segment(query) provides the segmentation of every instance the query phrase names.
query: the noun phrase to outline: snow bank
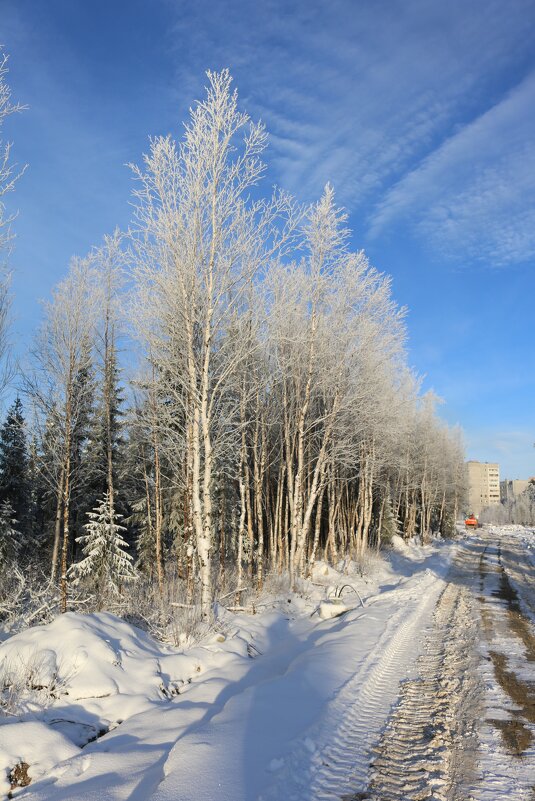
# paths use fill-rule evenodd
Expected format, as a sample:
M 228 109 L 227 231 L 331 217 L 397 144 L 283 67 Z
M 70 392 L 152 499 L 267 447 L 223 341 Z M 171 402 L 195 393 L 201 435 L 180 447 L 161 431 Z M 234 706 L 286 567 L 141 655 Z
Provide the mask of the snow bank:
M 145 632 L 108 613 L 85 615 L 66 613 L 49 624 L 28 629 L 0 644 L 0 686 L 4 687 L 3 704 L 10 712 L 34 716 L 38 714 L 80 744 L 116 726 L 124 720 L 176 695 L 215 666 L 220 666 L 237 655 L 247 657 L 248 639 L 238 635 L 222 650 L 218 641 L 226 638 L 213 636 L 208 642 L 185 653 L 156 642 Z
M 11 788 L 10 774 L 17 765 L 26 764 L 28 768 L 22 770 L 32 782 L 46 775 L 50 769 L 65 760 L 78 754 L 80 750 L 64 735 L 50 728 L 42 722 L 33 721 L 29 722 L 14 722 L 0 727 L 0 793 L 7 794 Z

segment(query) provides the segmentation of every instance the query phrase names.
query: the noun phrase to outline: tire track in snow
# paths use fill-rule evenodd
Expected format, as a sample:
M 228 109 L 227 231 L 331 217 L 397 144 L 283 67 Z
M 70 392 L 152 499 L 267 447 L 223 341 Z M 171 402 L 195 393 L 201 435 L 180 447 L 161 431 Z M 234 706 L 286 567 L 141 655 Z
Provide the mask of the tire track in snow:
M 405 619 L 395 623 L 396 632 L 388 639 L 388 629 L 369 659 L 364 672 L 359 671 L 337 700 L 333 717 L 342 715 L 342 721 L 331 743 L 323 754 L 323 764 L 314 779 L 312 786 L 312 797 L 318 801 L 328 801 L 364 789 L 367 784 L 372 748 L 384 723 L 385 700 L 389 699 L 387 710 L 397 697 L 399 681 L 405 674 L 407 664 L 414 657 L 423 622 L 435 604 L 437 595 L 444 586 L 444 581 L 430 576 L 427 581 L 410 592 L 411 596 L 420 600 Z M 402 618 L 404 609 L 398 615 Z
M 372 769 L 372 777 L 367 791 L 347 798 L 374 801 L 462 801 L 466 799 L 484 799 L 513 798 L 517 801 L 534 797 L 529 765 L 533 758 L 533 750 L 520 757 L 505 752 L 493 726 L 497 722 L 488 719 L 491 710 L 503 727 L 507 724 L 507 702 L 500 689 L 487 648 L 500 646 L 514 662 L 520 645 L 511 641 L 513 634 L 525 644 L 526 636 L 519 637 L 518 624 L 512 626 L 499 591 L 504 543 L 484 536 L 464 543 L 450 577 L 450 582 L 437 605 L 434 629 L 428 638 L 424 655 L 419 660 L 420 677 L 403 685 L 400 700 L 384 733 Z M 530 657 L 517 663 L 527 670 Z M 512 710 L 513 720 L 518 726 L 518 710 Z M 481 633 L 491 646 L 485 646 L 480 638 Z
M 355 791 L 366 788 L 372 748 L 378 738 L 389 710 L 398 697 L 399 680 L 406 674 L 416 654 L 422 628 L 435 605 L 437 597 L 444 588 L 444 581 L 427 570 L 419 581 L 404 589 L 394 590 L 400 607 L 388 620 L 380 637 L 359 668 L 330 704 L 320 730 L 309 731 L 310 737 L 297 745 L 276 782 L 262 798 L 266 801 L 283 798 L 289 801 L 325 801 L 354 796 Z M 375 606 L 371 603 L 366 611 L 371 615 Z M 322 742 L 326 743 L 319 753 L 318 747 Z M 379 597 L 377 604 L 385 599 Z
M 485 686 L 485 709 L 478 726 L 480 742 L 479 755 L 481 779 L 472 788 L 471 798 L 489 801 L 499 798 L 513 798 L 517 801 L 535 799 L 534 773 L 535 751 L 529 740 L 530 734 L 535 740 L 535 727 L 531 719 L 533 708 L 530 702 L 534 685 L 533 626 L 527 613 L 534 608 L 535 593 L 529 559 L 522 560 L 525 545 L 499 529 L 481 533 L 479 544 L 481 550 L 479 603 L 484 637 L 479 647 L 483 656 L 479 670 Z M 517 589 L 521 597 L 523 612 L 518 605 Z
M 434 624 L 426 639 L 425 651 L 418 661 L 419 677 L 403 685 L 400 700 L 384 733 L 372 769 L 372 777 L 367 793 L 361 796 L 374 801 L 420 801 L 425 798 L 440 801 L 466 798 L 465 781 L 474 775 L 477 744 L 474 722 L 479 701 L 479 686 L 474 677 L 477 656 L 472 646 L 477 628 L 474 613 L 474 605 L 467 588 L 458 583 L 461 577 L 457 574 L 441 595 L 434 616 Z
M 518 594 L 525 611 L 533 623 L 535 622 L 535 552 L 530 549 L 510 535 L 500 537 L 503 566 L 513 583 Z

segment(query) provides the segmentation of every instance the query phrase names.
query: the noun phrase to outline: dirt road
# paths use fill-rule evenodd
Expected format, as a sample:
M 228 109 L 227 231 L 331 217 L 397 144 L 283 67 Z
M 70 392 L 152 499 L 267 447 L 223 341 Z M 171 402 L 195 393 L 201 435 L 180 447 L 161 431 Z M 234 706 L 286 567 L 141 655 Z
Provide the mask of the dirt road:
M 535 567 L 522 541 L 511 534 L 489 531 L 461 543 L 448 576 L 448 582 L 437 604 L 431 625 L 421 634 L 425 639 L 424 653 L 419 657 L 417 677 L 401 684 L 400 698 L 391 715 L 372 762 L 371 778 L 367 790 L 347 797 L 353 799 L 423 801 L 497 800 L 506 797 L 512 801 L 535 799 L 535 642 L 533 618 L 535 611 Z

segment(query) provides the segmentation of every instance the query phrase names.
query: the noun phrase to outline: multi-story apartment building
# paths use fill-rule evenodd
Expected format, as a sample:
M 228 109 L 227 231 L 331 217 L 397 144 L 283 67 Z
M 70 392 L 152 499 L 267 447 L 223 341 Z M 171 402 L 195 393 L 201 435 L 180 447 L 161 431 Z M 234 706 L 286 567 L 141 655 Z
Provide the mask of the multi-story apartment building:
M 469 512 L 478 516 L 484 507 L 491 505 L 495 505 L 500 503 L 500 489 L 499 466 L 497 463 L 493 463 L 473 461 L 467 461 Z
M 505 479 L 500 482 L 500 498 L 502 502 L 513 501 L 527 489 L 530 483 L 530 480 L 511 480 Z

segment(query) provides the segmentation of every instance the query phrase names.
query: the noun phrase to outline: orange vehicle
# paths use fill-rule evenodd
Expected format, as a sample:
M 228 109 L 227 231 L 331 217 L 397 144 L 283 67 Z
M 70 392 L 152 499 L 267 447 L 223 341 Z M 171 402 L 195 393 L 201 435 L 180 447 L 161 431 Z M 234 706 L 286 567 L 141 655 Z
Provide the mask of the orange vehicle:
M 470 514 L 465 520 L 465 525 L 466 529 L 474 529 L 478 528 L 478 521 L 474 514 Z

